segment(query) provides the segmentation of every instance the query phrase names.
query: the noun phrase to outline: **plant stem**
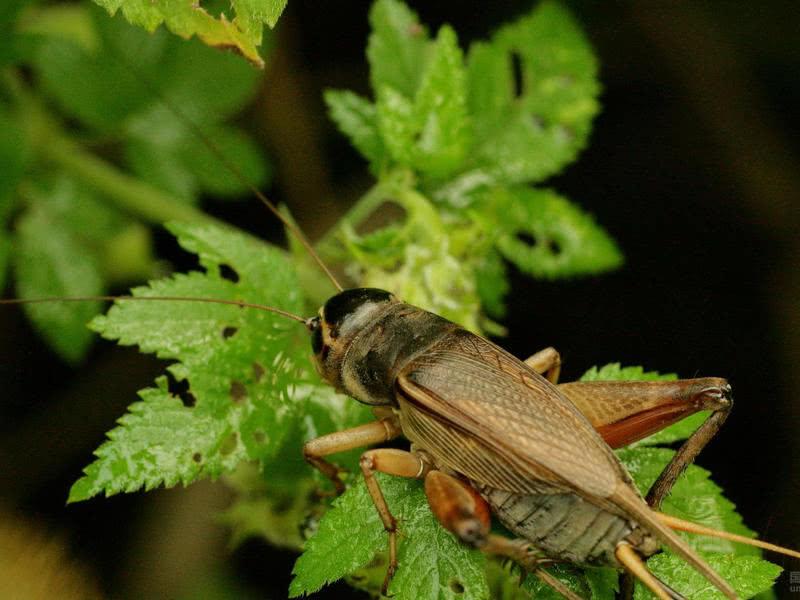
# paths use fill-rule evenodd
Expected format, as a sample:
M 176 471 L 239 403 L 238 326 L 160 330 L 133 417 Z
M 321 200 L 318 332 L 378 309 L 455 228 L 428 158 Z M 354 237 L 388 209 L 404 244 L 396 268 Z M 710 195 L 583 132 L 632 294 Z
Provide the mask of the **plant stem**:
M 383 178 L 365 193 L 336 224 L 319 241 L 316 246 L 322 257 L 334 258 L 338 253 L 336 247 L 337 242 L 336 238 L 342 227 L 348 225 L 354 228 L 370 215 L 384 202 L 397 198 L 414 185 L 413 174 L 408 171 L 396 171 Z
M 195 223 L 210 223 L 221 225 L 219 221 L 172 195 L 121 172 L 116 167 L 85 150 L 76 143 L 66 138 L 57 135 L 50 138 L 40 149 L 45 158 L 57 164 L 104 194 L 120 208 L 154 224 L 160 224 L 172 220 Z

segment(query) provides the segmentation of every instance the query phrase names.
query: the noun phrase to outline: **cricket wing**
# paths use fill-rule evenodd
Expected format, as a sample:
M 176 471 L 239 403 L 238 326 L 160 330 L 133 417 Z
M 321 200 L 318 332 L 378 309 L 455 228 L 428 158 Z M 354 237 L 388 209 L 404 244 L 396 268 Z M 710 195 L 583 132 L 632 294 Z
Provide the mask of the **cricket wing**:
M 403 430 L 409 429 L 412 439 L 433 453 L 450 468 L 478 482 L 514 492 L 527 492 L 525 481 L 534 487 L 543 484 L 571 490 L 600 499 L 609 497 L 621 482 L 630 480 L 619 462 L 588 421 L 554 386 L 498 346 L 464 330 L 457 330 L 415 358 L 402 370 L 397 379 L 399 396 L 407 414 Z M 443 447 L 441 435 L 451 438 Z M 491 463 L 493 456 L 501 460 Z

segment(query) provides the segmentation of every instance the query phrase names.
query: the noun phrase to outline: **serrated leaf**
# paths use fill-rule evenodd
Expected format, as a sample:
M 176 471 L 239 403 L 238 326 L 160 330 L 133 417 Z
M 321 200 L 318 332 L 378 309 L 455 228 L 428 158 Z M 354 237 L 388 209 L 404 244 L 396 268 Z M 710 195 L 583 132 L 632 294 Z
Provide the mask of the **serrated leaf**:
M 420 482 L 377 474 L 385 497 L 398 521 L 399 533 L 398 553 L 399 567 L 389 587 L 389 594 L 399 599 L 482 599 L 488 596 L 488 588 L 484 570 L 485 558 L 480 552 L 467 548 L 441 527 L 428 508 Z M 337 580 L 369 563 L 377 553 L 387 548 L 387 537 L 365 485 L 360 481 L 334 502 L 333 508 L 321 519 L 318 531 L 306 543 L 304 552 L 294 566 L 295 577 L 290 587 L 290 596 L 295 597 L 314 592 L 326 584 Z
M 741 516 L 736 513 L 734 504 L 722 495 L 722 489 L 711 480 L 708 471 L 696 465 L 690 465 L 664 501 L 662 508 L 668 514 L 715 529 L 752 537 L 755 533 L 743 524 Z M 618 450 L 617 454 L 632 476 L 640 492 L 646 493 L 673 455 L 675 451 L 665 448 L 639 447 Z M 686 535 L 686 540 L 694 547 L 704 552 L 718 552 L 748 555 L 759 555 L 760 551 L 756 548 L 715 538 L 693 535 Z
M 713 569 L 731 584 L 741 598 L 745 600 L 771 588 L 773 582 L 782 571 L 782 568 L 755 556 L 740 556 L 728 554 L 708 554 L 704 557 Z M 693 600 L 715 600 L 725 597 L 703 577 L 682 560 L 671 554 L 665 554 L 655 556 L 648 560 L 647 566 L 660 578 L 675 589 L 679 590 L 684 596 Z M 655 597 L 637 582 L 634 598 L 638 600 L 645 600 Z
M 19 220 L 14 239 L 15 250 L 14 263 L 18 294 L 19 298 L 40 298 L 70 296 L 97 296 L 104 291 L 97 258 L 88 247 L 82 244 L 68 231 L 39 210 L 31 209 Z M 65 360 L 73 363 L 79 361 L 88 349 L 93 336 L 86 323 L 100 311 L 100 302 L 54 303 L 28 304 L 23 307 L 38 331 Z
M 172 32 L 185 38 L 196 36 L 203 40 L 206 44 L 224 49 L 234 49 L 258 66 L 263 66 L 263 61 L 256 48 L 261 44 L 263 24 L 273 27 L 286 5 L 286 0 L 232 0 L 231 7 L 235 16 L 231 19 L 224 13 L 210 13 L 199 3 L 185 3 L 181 2 L 155 3 L 145 0 L 94 0 L 113 15 L 120 9 L 127 20 L 152 32 L 162 23 Z
M 298 415 L 296 386 L 304 380 L 308 370 L 306 338 L 297 324 L 272 313 L 210 303 L 120 301 L 105 316 L 96 318 L 92 326 L 106 338 L 118 340 L 121 345 L 138 344 L 143 352 L 155 353 L 161 358 L 179 360 L 168 368 L 178 382 L 186 381 L 195 405 L 189 408 L 175 404 L 175 399 L 165 396 L 163 380 L 154 394 L 155 411 L 150 411 L 149 396 L 137 409 L 139 418 L 122 419 L 121 426 L 109 434 L 110 440 L 98 450 L 98 460 L 87 468 L 85 477 L 76 484 L 71 499 L 80 500 L 105 490 L 106 494 L 165 484 L 186 483 L 199 477 L 214 476 L 232 469 L 243 459 L 266 461 L 279 450 Z M 234 299 L 277 306 L 290 311 L 301 311 L 302 303 L 295 273 L 282 253 L 241 233 L 211 226 L 170 225 L 184 248 L 197 254 L 206 272 L 179 275 L 133 290 L 135 296 L 171 296 Z M 149 436 L 149 425 L 166 402 L 172 410 L 170 417 L 180 418 L 184 430 L 161 429 L 158 439 L 176 437 L 183 448 L 193 448 L 192 455 L 174 456 L 152 469 L 153 457 L 129 451 L 146 438 L 147 446 L 170 449 L 175 440 L 162 439 L 161 446 Z M 120 456 L 127 458 L 128 469 L 114 471 L 111 467 Z M 225 267 L 233 270 L 235 282 L 223 277 Z M 193 453 L 201 453 L 200 462 Z
M 335 122 L 340 131 L 348 137 L 353 145 L 370 163 L 373 173 L 379 173 L 386 160 L 386 149 L 378 131 L 376 110 L 374 104 L 363 98 L 349 91 L 341 90 L 326 90 L 324 96 L 331 119 Z
M 599 109 L 597 98 L 599 91 L 595 58 L 579 27 L 565 8 L 553 2 L 544 2 L 528 15 L 498 31 L 488 43 L 479 42 L 471 46 L 468 59 L 469 111 L 473 120 L 475 143 L 469 166 L 460 181 L 453 184 L 454 189 L 462 189 L 467 181 L 474 185 L 501 185 L 540 181 L 558 172 L 575 157 L 586 142 L 592 119 Z M 440 193 L 445 197 L 449 194 L 444 190 Z M 515 83 L 515 75 L 521 78 Z
M 497 240 L 497 248 L 503 256 L 523 271 L 536 277 L 551 278 L 602 272 L 620 266 L 623 257 L 612 239 L 594 220 L 589 214 L 551 190 L 541 190 L 522 187 L 516 187 L 505 190 L 496 190 L 493 195 L 501 221 L 500 226 L 502 230 Z
M 378 123 L 384 143 L 395 161 L 436 179 L 443 179 L 459 168 L 468 150 L 469 134 L 466 102 L 465 73 L 462 55 L 454 32 L 449 26 L 442 26 L 432 47 L 432 53 L 415 95 L 409 98 L 395 88 L 385 85 L 379 88 L 377 104 Z
M 580 377 L 580 381 L 673 381 L 679 379 L 676 373 L 660 373 L 656 371 L 644 371 L 643 367 L 639 366 L 630 366 L 622 367 L 620 363 L 609 363 L 600 367 L 595 366 L 591 368 Z
M 372 6 L 369 17 L 372 30 L 367 44 L 367 55 L 370 65 L 370 77 L 373 89 L 377 93 L 381 88 L 388 87 L 409 98 L 413 98 L 415 94 L 430 51 L 430 44 L 426 28 L 420 24 L 417 15 L 399 0 L 377 0 Z

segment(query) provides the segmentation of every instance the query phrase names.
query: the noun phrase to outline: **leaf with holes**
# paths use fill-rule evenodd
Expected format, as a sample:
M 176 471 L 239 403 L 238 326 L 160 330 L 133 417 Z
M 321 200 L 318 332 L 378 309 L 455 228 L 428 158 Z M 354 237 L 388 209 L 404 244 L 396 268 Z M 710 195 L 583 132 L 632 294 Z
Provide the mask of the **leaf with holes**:
M 14 264 L 18 293 L 21 298 L 40 298 L 70 296 L 94 296 L 104 292 L 98 258 L 92 248 L 84 244 L 73 234 L 35 206 L 23 215 L 18 224 L 14 240 L 15 249 Z M 24 309 L 39 332 L 66 361 L 77 362 L 88 349 L 92 336 L 85 324 L 100 311 L 101 302 L 78 302 L 74 303 L 58 303 L 26 304 Z
M 190 481 L 232 470 L 242 459 L 266 461 L 281 448 L 299 413 L 298 384 L 310 380 L 305 334 L 299 324 L 269 312 L 208 303 L 120 301 L 104 316 L 96 318 L 91 325 L 105 337 L 176 362 L 167 368 L 177 383 L 188 385 L 183 403 L 171 393 L 162 378 L 156 388 L 143 391 L 143 398 L 109 435 L 109 440 L 97 452 L 98 459 L 86 469 L 86 475 L 74 485 L 70 500 L 81 500 L 101 492 L 112 493 Z M 295 273 L 283 253 L 241 233 L 209 226 L 171 225 L 182 247 L 197 254 L 206 273 L 194 272 L 151 283 L 149 287 L 132 290 L 134 296 L 185 296 L 265 303 L 298 313 L 303 307 Z
M 541 190 L 524 187 L 517 187 L 509 189 L 497 189 L 491 194 L 499 217 L 500 234 L 497 239 L 497 248 L 503 256 L 524 271 L 536 277 L 550 278 L 602 272 L 619 266 L 622 261 L 622 255 L 611 237 L 583 210 L 551 190 Z
M 592 121 L 599 108 L 597 98 L 599 87 L 595 57 L 582 32 L 568 11 L 559 4 L 547 2 L 540 5 L 531 13 L 498 31 L 488 43 L 480 42 L 471 45 L 468 60 L 469 107 L 475 134 L 475 148 L 470 169 L 482 172 L 490 182 L 505 184 L 540 181 L 556 173 L 573 160 L 586 142 Z
M 462 599 L 466 600 L 487 598 L 488 592 L 485 570 L 485 557 L 478 551 L 467 548 L 439 525 L 428 508 L 421 482 L 379 475 L 381 488 L 398 521 L 400 541 L 398 549 L 399 567 L 389 587 L 389 595 L 399 599 L 416 600 L 420 598 Z M 365 566 L 378 555 L 385 565 L 385 556 L 378 554 L 387 549 L 387 537 L 364 482 L 360 481 L 334 502 L 334 506 L 323 518 L 316 533 L 306 543 L 304 552 L 296 562 L 294 570 L 295 577 L 290 587 L 290 596 L 295 597 L 316 591 L 326 584 L 337 580 Z

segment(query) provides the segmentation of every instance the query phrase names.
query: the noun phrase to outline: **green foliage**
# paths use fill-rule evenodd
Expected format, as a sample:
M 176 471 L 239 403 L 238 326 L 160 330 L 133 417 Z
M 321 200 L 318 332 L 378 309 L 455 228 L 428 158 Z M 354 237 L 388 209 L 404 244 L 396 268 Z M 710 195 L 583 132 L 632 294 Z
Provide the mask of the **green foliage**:
M 561 171 L 584 145 L 598 107 L 596 99 L 599 90 L 593 53 L 569 13 L 557 4 L 546 3 L 496 33 L 489 41 L 473 43 L 465 58 L 454 31 L 445 24 L 433 39 L 414 13 L 398 0 L 377 0 L 369 14 L 372 28 L 367 51 L 375 103 L 346 91 L 327 91 L 325 98 L 333 120 L 367 160 L 378 182 L 354 209 L 336 238 L 321 246 L 329 258 L 344 256 L 365 280 L 381 283 L 398 293 L 419 289 L 420 282 L 443 281 L 441 285 L 416 292 L 414 302 L 437 312 L 450 305 L 447 316 L 475 330 L 496 328 L 482 316 L 481 300 L 488 315 L 503 315 L 503 297 L 509 287 L 499 255 L 535 277 L 554 278 L 596 273 L 618 267 L 622 256 L 611 238 L 579 207 L 553 192 L 526 187 Z M 355 226 L 363 223 L 388 199 L 405 210 L 405 218 L 372 232 L 370 237 L 354 237 Z M 439 213 L 424 232 L 417 221 L 421 210 Z M 426 273 L 431 260 L 448 265 L 443 273 Z M 453 296 L 467 299 L 453 308 Z M 515 82 L 515 65 L 519 67 L 521 81 Z
M 357 284 L 390 289 L 407 302 L 430 309 L 477 332 L 500 330 L 487 317 L 502 318 L 510 263 L 531 276 L 550 279 L 597 273 L 619 266 L 623 257 L 613 241 L 585 210 L 550 189 L 532 187 L 564 169 L 585 145 L 598 105 L 597 65 L 590 47 L 567 10 L 549 1 L 464 51 L 453 28 L 443 25 L 433 37 L 400 0 L 377 0 L 371 9 L 367 52 L 374 101 L 347 91 L 328 91 L 325 97 L 332 119 L 368 162 L 377 182 L 319 245 L 325 258 L 342 263 Z M 308 259 L 284 252 L 214 223 L 191 207 L 202 194 L 235 195 L 244 191 L 174 109 L 194 123 L 257 186 L 269 175 L 251 138 L 228 123 L 252 96 L 258 77 L 234 56 L 208 53 L 199 43 L 183 43 L 161 31 L 151 36 L 83 6 L 38 6 L 22 20 L 15 4 L 1 16 L 16 23 L 11 40 L 0 41 L 0 62 L 31 70 L 33 86 L 17 76 L 0 100 L 1 159 L 8 162 L 0 180 L 0 281 L 10 247 L 21 296 L 95 295 L 110 284 L 154 272 L 147 231 L 135 217 L 157 222 L 169 214 L 183 217 L 170 227 L 184 248 L 198 256 L 203 271 L 176 275 L 133 290 L 133 295 L 233 299 L 277 306 L 301 315 L 320 293 L 319 278 L 303 273 Z M 330 485 L 301 458 L 304 441 L 371 420 L 372 412 L 322 385 L 310 363 L 307 335 L 298 324 L 267 312 L 208 303 L 121 301 L 90 326 L 104 336 L 169 361 L 168 374 L 140 393 L 69 493 L 69 501 L 224 476 L 238 497 L 221 519 L 234 531 L 234 543 L 253 535 L 303 552 L 296 565 L 290 594 L 300 596 L 342 578 L 374 594 L 384 577 L 387 538 L 361 477 L 344 476 L 349 489 L 328 508 L 316 492 Z M 387 501 L 399 521 L 399 567 L 388 592 L 399 598 L 484 598 L 500 589 L 504 598 L 556 597 L 533 576 L 518 587 L 519 572 L 458 543 L 431 515 L 420 482 L 379 476 Z M 255 63 L 263 22 L 274 25 L 285 1 L 233 0 L 233 21 L 187 4 L 97 0 L 105 8 L 151 30 L 163 22 L 174 32 L 238 50 Z M 717 528 L 752 535 L 706 470 L 691 466 L 664 505 L 667 512 Z M 746 596 L 761 592 L 779 572 L 751 549 L 696 537 L 690 542 Z M 29 306 L 33 320 L 67 360 L 79 360 L 89 340 L 83 324 L 97 308 L 78 303 Z M 643 492 L 674 454 L 662 445 L 685 440 L 704 417 L 701 413 L 618 452 Z M 558 566 L 551 573 L 587 598 L 611 599 L 617 587 L 616 571 Z M 709 586 L 668 552 L 650 559 L 651 569 L 690 597 L 705 597 Z M 583 380 L 656 380 L 676 377 L 613 364 L 587 371 Z M 116 166 L 98 158 L 94 146 L 110 147 Z M 336 460 L 357 473 L 357 451 Z M 58 121 L 64 117 L 79 126 L 78 135 L 66 134 Z M 131 247 L 135 258 L 118 260 Z M 14 219 L 11 237 L 4 228 Z
M 482 554 L 461 544 L 440 526 L 428 508 L 424 493 L 418 482 L 380 475 L 378 479 L 386 499 L 399 521 L 399 568 L 389 587 L 388 593 L 395 598 L 413 600 L 421 598 L 479 599 L 487 597 L 488 589 L 484 567 L 486 560 Z M 356 571 L 378 557 L 376 563 L 385 569 L 386 557 L 382 552 L 387 548 L 386 533 L 362 479 L 336 500 L 323 519 L 315 535 L 309 539 L 294 569 L 295 577 L 290 588 L 290 597 L 315 592 L 324 585 Z
M 33 297 L 87 293 L 144 280 L 162 269 L 153 255 L 150 233 L 142 221 L 159 223 L 165 220 L 212 221 L 193 207 L 201 195 L 240 197 L 248 187 L 226 170 L 197 134 L 200 129 L 252 184 L 263 185 L 269 179 L 269 167 L 250 135 L 227 123 L 252 99 L 260 73 L 236 56 L 209 49 L 197 41 L 185 42 L 162 30 L 151 35 L 88 5 L 38 5 L 31 1 L 25 11 L 9 10 L 1 14 L 9 47 L 26 50 L 6 55 L 9 66 L 30 73 L 25 79 L 9 68 L 0 88 L 0 208 L 0 284 L 7 273 L 8 248 L 20 248 L 20 254 L 12 257 L 19 295 Z M 78 361 L 88 348 L 90 337 L 83 325 L 99 306 L 73 303 L 56 308 L 36 306 L 27 311 L 35 326 L 67 361 Z M 46 273 L 60 267 L 58 260 L 71 266 L 48 283 Z M 47 226 L 52 233 L 40 249 L 35 244 Z M 75 282 L 80 272 L 89 274 L 83 285 Z M 180 111 L 186 119 L 177 118 L 173 110 Z M 113 156 L 115 165 L 100 156 Z
M 202 3 L 174 2 L 152 2 L 148 0 L 95 0 L 97 4 L 103 7 L 113 15 L 119 10 L 132 23 L 143 27 L 152 33 L 162 23 L 174 33 L 185 38 L 196 36 L 208 45 L 226 49 L 235 49 L 253 63 L 262 67 L 264 63 L 257 50 L 262 41 L 262 31 L 264 23 L 273 28 L 286 5 L 287 0 L 233 0 L 229 7 L 235 15 L 232 19 L 221 10 L 217 15 L 214 6 L 207 8 Z

